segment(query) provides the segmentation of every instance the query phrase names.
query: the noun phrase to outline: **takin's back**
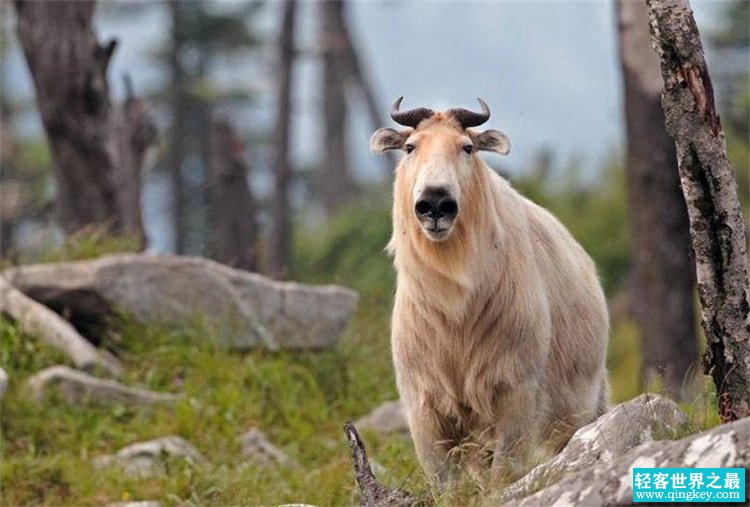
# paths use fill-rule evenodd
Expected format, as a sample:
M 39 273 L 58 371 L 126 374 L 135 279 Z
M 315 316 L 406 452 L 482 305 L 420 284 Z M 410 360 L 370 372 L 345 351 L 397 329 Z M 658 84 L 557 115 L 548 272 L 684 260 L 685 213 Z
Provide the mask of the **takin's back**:
M 579 407 L 577 420 L 560 422 L 560 427 L 570 424 L 572 428 L 576 428 L 606 411 L 608 402 L 608 387 L 606 377 L 605 360 L 609 329 L 607 304 L 593 261 L 565 227 L 550 212 L 519 194 L 506 182 L 498 176 L 495 183 L 505 187 L 502 191 L 514 193 L 520 199 L 516 202 L 524 208 L 534 257 L 545 288 L 548 301 L 552 327 L 550 357 L 548 363 L 546 387 L 550 396 L 552 421 L 560 414 L 570 414 L 573 407 Z M 554 428 L 567 435 L 568 430 L 563 427 Z

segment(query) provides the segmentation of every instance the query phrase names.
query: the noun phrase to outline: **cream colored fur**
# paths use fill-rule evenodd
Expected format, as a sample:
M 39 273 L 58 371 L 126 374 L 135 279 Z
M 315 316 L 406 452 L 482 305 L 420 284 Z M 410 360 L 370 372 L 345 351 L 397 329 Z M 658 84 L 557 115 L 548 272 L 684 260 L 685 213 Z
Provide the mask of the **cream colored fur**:
M 487 449 L 496 466 L 515 462 L 524 450 L 543 444 L 555 450 L 565 443 L 572 433 L 606 410 L 608 391 L 605 367 L 608 321 L 606 303 L 592 260 L 554 216 L 517 193 L 508 182 L 489 168 L 476 153 L 465 157 L 460 145 L 478 134 L 462 130 L 450 117 L 440 114 L 401 134 L 416 144 L 416 152 L 404 157 L 396 170 L 393 210 L 393 235 L 388 247 L 397 270 L 397 288 L 392 320 L 392 349 L 398 387 L 405 408 L 417 455 L 427 474 L 445 482 L 460 459 L 450 451 L 460 448 L 468 465 L 487 464 L 482 455 Z M 455 185 L 460 209 L 451 235 L 444 241 L 430 241 L 422 231 L 414 215 L 415 184 L 425 181 L 425 170 Z

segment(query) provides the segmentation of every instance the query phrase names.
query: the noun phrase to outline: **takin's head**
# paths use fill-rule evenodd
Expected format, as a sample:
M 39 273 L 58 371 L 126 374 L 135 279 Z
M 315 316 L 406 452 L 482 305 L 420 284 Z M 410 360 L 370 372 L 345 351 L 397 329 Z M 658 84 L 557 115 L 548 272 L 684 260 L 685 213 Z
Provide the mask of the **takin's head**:
M 397 170 L 399 178 L 408 185 L 410 204 L 409 208 L 422 231 L 429 240 L 436 242 L 444 241 L 450 236 L 461 215 L 462 208 L 467 207 L 468 191 L 476 171 L 484 170 L 484 165 L 479 161 L 477 153 L 482 150 L 503 154 L 509 153 L 510 143 L 506 135 L 496 130 L 476 131 L 470 129 L 486 122 L 490 116 L 490 109 L 483 100 L 478 99 L 482 109 L 479 113 L 463 109 L 454 109 L 436 113 L 429 109 L 422 108 L 400 111 L 400 105 L 403 97 L 397 100 L 391 109 L 391 116 L 394 121 L 409 128 L 400 131 L 389 128 L 378 129 L 373 135 L 369 144 L 372 150 L 380 154 L 388 150 L 400 150 L 405 152 Z

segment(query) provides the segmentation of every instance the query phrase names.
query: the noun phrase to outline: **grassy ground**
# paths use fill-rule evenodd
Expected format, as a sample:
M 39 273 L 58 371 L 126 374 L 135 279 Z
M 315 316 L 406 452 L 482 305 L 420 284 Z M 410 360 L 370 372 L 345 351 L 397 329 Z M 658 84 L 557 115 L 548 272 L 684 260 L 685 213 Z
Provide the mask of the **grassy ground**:
M 2 407 L 2 465 L 0 469 L 0 496 L 4 505 L 101 505 L 111 501 L 134 499 L 157 499 L 169 504 L 206 505 L 249 505 L 302 502 L 325 506 L 350 504 L 355 497 L 348 452 L 341 429 L 342 422 L 363 415 L 383 401 L 396 397 L 390 362 L 387 331 L 387 310 L 376 301 L 364 301 L 339 349 L 321 353 L 254 353 L 242 356 L 219 348 L 198 322 L 180 331 L 131 324 L 124 326 L 118 350 L 126 366 L 125 382 L 160 390 L 185 392 L 185 398 L 171 407 L 131 408 L 118 405 L 70 405 L 53 397 L 38 405 L 28 399 L 23 388 L 24 379 L 39 369 L 66 361 L 32 337 L 22 335 L 6 321 L 0 321 L 0 363 L 11 376 L 11 386 Z M 92 457 L 113 452 L 130 443 L 173 434 L 183 436 L 201 450 L 209 462 L 203 467 L 172 461 L 167 474 L 147 479 L 131 479 L 114 470 L 96 471 L 91 466 Z M 383 436 L 364 434 L 372 458 L 389 470 L 383 481 L 419 493 L 427 490 L 408 438 L 399 435 Z M 259 427 L 301 465 L 295 468 L 260 468 L 246 464 L 236 437 L 251 426 Z M 612 348 L 614 399 L 627 399 L 639 391 L 628 378 L 632 370 L 632 331 L 614 335 Z M 711 400 L 690 407 L 696 429 L 713 424 Z M 480 493 L 465 485 L 460 502 L 453 494 L 438 499 L 440 504 L 463 504 L 480 499 Z
M 27 376 L 44 367 L 66 361 L 5 321 L 0 323 L 0 364 L 10 373 L 11 385 L 2 408 L 2 464 L 0 482 L 3 505 L 97 505 L 123 499 L 160 499 L 169 504 L 186 502 L 194 505 L 265 504 L 303 501 L 320 505 L 343 505 L 351 501 L 352 483 L 348 453 L 341 428 L 344 421 L 361 416 L 382 401 L 395 397 L 384 316 L 369 314 L 363 306 L 338 350 L 313 354 L 272 354 L 260 352 L 242 356 L 216 347 L 198 323 L 182 332 L 127 324 L 118 348 L 126 366 L 125 381 L 159 390 L 184 392 L 185 398 L 171 407 L 131 408 L 118 405 L 69 405 L 53 397 L 38 405 L 27 398 L 22 385 Z M 110 453 L 130 443 L 172 434 L 181 435 L 207 456 L 208 464 L 202 468 L 174 462 L 168 474 L 151 479 L 131 479 L 116 472 L 94 471 L 89 464 L 94 456 Z M 368 434 L 367 441 L 374 458 L 388 469 L 390 481 L 418 490 L 424 487 L 407 438 L 382 438 Z M 251 426 L 259 427 L 301 465 L 295 469 L 247 467 L 236 437 Z
M 11 376 L 11 386 L 2 408 L 2 465 L 0 473 L 1 496 L 3 505 L 101 505 L 110 501 L 133 499 L 159 499 L 168 504 L 208 505 L 258 505 L 301 501 L 324 506 L 349 504 L 355 496 L 348 453 L 340 428 L 344 421 L 363 415 L 383 401 L 396 397 L 389 355 L 386 301 L 371 297 L 364 300 L 339 349 L 323 353 L 235 354 L 215 346 L 216 340 L 196 322 L 180 331 L 128 324 L 122 328 L 122 340 L 116 347 L 126 366 L 125 381 L 155 389 L 184 392 L 186 397 L 172 407 L 130 408 L 118 405 L 68 405 L 54 397 L 39 405 L 28 400 L 23 389 L 23 380 L 38 369 L 66 361 L 32 337 L 22 335 L 6 321 L 0 321 L 0 363 Z M 93 457 L 113 452 L 130 443 L 173 434 L 186 438 L 205 454 L 209 462 L 203 467 L 173 462 L 167 475 L 147 479 L 131 479 L 115 471 L 94 471 L 90 464 Z M 407 437 L 364 434 L 372 458 L 387 468 L 386 483 L 421 493 L 427 490 Z M 637 395 L 637 357 L 634 331 L 626 326 L 613 335 L 610 356 L 615 401 Z M 295 469 L 247 467 L 236 437 L 252 425 L 260 428 L 301 465 Z M 697 428 L 713 424 L 711 401 L 691 407 Z M 469 500 L 447 496 L 439 499 L 442 504 L 462 504 Z

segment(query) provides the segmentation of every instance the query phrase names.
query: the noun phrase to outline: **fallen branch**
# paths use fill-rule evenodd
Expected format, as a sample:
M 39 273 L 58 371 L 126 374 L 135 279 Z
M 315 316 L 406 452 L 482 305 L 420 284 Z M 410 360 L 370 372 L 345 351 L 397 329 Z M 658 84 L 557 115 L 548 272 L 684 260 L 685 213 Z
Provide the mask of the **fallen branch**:
M 36 401 L 42 401 L 50 390 L 56 390 L 68 403 L 80 403 L 86 401 L 120 403 L 126 405 L 151 405 L 161 403 L 171 403 L 180 399 L 181 395 L 170 393 L 157 392 L 142 388 L 128 386 L 112 380 L 98 378 L 63 365 L 58 365 L 42 370 L 27 379 L 27 385 L 32 398 Z
M 420 499 L 404 491 L 386 487 L 379 482 L 373 473 L 367 457 L 365 446 L 352 422 L 348 422 L 343 426 L 350 447 L 355 478 L 361 493 L 360 507 L 405 507 L 415 505 Z
M 25 333 L 37 336 L 45 343 L 63 352 L 73 363 L 78 368 L 89 371 L 99 367 L 111 374 L 116 376 L 120 375 L 122 368 L 118 361 L 111 357 L 106 357 L 93 345 L 76 331 L 72 325 L 50 309 L 28 297 L 7 281 L 4 277 L 0 276 L 0 314 L 5 314 L 14 320 Z

